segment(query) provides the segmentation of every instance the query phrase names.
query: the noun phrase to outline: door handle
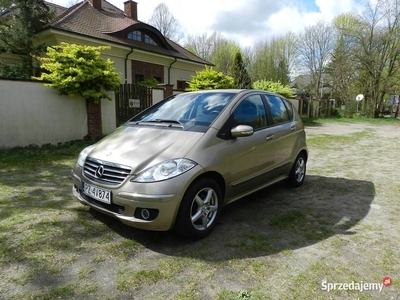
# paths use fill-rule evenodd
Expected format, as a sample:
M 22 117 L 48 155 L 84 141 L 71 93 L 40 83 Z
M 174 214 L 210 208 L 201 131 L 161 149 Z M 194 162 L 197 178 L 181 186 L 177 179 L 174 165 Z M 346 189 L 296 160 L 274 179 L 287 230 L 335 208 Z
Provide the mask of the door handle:
M 274 139 L 274 135 L 272 134 L 271 134 L 267 136 L 266 139 L 268 141 Z
M 296 130 L 296 126 L 294 125 L 290 127 L 291 132 L 292 131 L 295 131 Z

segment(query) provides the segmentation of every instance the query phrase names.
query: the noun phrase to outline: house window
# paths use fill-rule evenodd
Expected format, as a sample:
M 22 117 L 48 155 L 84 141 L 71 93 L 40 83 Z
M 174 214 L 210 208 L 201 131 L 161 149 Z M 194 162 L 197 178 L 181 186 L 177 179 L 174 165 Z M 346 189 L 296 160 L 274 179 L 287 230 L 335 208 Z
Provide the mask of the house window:
M 182 80 L 177 80 L 177 90 L 182 91 L 183 91 L 188 87 L 188 83 L 186 81 Z
M 141 82 L 144 81 L 144 75 L 140 74 L 135 74 L 135 83 Z
M 133 40 L 146 43 L 146 44 L 157 45 L 153 38 L 152 38 L 148 35 L 138 30 L 134 31 L 133 31 L 128 34 L 127 38 Z
M 142 33 L 139 31 L 134 31 L 128 34 L 128 39 L 130 39 L 138 41 L 142 41 Z
M 153 45 L 157 45 L 157 44 L 149 35 L 145 34 L 145 43 Z

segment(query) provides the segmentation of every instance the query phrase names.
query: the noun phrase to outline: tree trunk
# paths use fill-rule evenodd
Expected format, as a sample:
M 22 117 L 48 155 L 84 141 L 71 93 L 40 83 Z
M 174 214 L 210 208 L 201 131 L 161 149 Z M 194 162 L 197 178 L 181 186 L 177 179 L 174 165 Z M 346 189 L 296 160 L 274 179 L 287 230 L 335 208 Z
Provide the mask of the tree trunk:
M 101 107 L 101 103 L 100 101 L 97 105 L 92 98 L 88 98 L 90 99 L 86 99 L 87 114 L 88 134 L 89 139 L 97 139 L 102 136 L 102 120 Z

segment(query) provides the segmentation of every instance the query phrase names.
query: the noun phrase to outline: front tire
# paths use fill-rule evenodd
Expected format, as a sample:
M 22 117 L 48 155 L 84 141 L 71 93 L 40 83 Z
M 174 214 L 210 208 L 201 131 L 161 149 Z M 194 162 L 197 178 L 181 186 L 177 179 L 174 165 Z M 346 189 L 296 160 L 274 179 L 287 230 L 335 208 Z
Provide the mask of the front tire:
M 196 181 L 189 187 L 184 196 L 181 203 L 175 225 L 175 230 L 180 234 L 186 237 L 194 239 L 201 239 L 211 233 L 215 226 L 221 210 L 222 200 L 222 193 L 217 183 L 212 178 L 203 178 Z
M 300 153 L 297 157 L 294 163 L 290 172 L 288 181 L 290 185 L 294 187 L 298 187 L 302 185 L 305 179 L 306 169 L 306 156 L 302 153 Z

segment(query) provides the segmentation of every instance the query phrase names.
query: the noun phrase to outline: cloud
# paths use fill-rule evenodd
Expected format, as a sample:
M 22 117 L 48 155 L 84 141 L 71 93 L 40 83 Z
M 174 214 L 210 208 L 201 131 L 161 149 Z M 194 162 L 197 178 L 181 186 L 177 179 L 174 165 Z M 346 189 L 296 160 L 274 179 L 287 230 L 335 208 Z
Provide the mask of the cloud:
M 284 2 L 273 0 L 252 0 L 250 1 L 242 2 L 240 6 L 233 9 L 228 9 L 220 11 L 216 14 L 216 21 L 212 24 L 211 28 L 216 31 L 240 34 L 245 34 L 257 32 L 261 30 L 265 27 L 265 22 L 269 17 L 282 8 Z
M 226 37 L 234 39 L 239 42 L 242 46 L 251 46 L 260 41 L 264 41 L 272 38 L 282 36 L 288 32 L 301 33 L 307 27 L 321 20 L 330 21 L 338 15 L 356 9 L 360 9 L 359 0 L 342 0 L 338 1 L 316 0 L 286 0 L 280 1 L 264 0 L 249 0 L 232 9 L 227 9 L 220 11 L 216 14 L 216 21 L 211 25 L 211 29 L 223 33 Z
M 244 46 L 251 46 L 260 41 L 264 41 L 273 37 L 279 37 L 290 31 L 296 33 L 302 32 L 304 28 L 321 20 L 330 21 L 339 14 L 361 9 L 363 0 L 237 0 L 204 0 L 200 1 L 170 0 L 136 0 L 138 4 L 138 15 L 140 20 L 146 22 L 160 2 L 165 2 L 173 16 L 178 20 L 185 35 L 200 35 L 205 33 L 210 34 L 214 32 L 218 32 Z M 122 9 L 123 9 L 123 0 L 107 0 Z M 73 0 L 48 0 L 60 4 Z
M 320 0 L 316 0 L 316 5 L 320 8 L 321 14 L 325 17 L 329 19 L 333 19 L 336 16 L 344 12 L 346 12 L 350 11 L 355 8 L 356 4 L 357 3 L 353 0 L 348 0 L 332 1 Z

